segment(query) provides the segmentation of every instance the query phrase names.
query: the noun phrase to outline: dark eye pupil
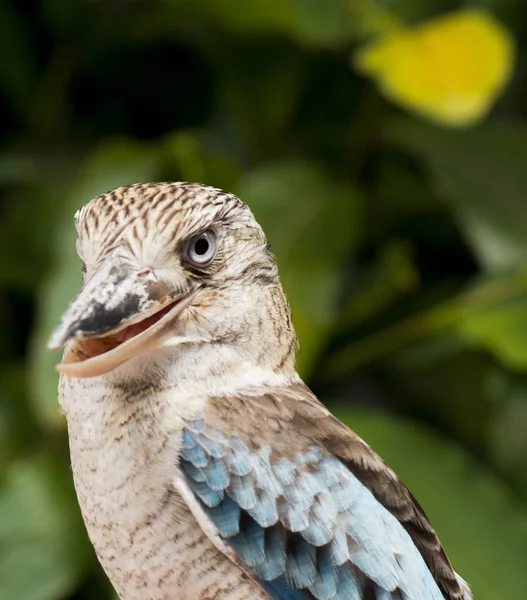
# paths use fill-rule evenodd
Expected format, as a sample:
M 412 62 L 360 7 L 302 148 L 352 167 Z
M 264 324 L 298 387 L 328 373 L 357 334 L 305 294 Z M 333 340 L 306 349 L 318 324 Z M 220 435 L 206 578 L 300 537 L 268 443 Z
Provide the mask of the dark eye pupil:
M 196 255 L 201 256 L 205 255 L 208 251 L 210 246 L 209 241 L 204 237 L 199 237 L 195 242 L 194 247 L 194 251 Z

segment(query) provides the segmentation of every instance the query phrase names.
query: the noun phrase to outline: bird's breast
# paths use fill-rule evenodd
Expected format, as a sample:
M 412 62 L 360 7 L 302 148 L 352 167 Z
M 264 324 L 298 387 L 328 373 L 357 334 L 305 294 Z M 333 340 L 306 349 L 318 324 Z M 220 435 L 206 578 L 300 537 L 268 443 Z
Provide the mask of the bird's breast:
M 82 380 L 69 380 L 61 384 L 60 405 L 67 418 L 72 468 L 77 495 L 88 534 L 102 565 L 122 600 L 193 600 L 200 598 L 216 597 L 218 586 L 230 585 L 240 590 L 240 599 L 258 597 L 240 579 L 240 571 L 213 546 L 194 520 L 185 504 L 172 487 L 173 478 L 178 474 L 178 461 L 182 415 L 170 408 L 174 404 L 161 398 L 136 397 L 132 400 L 93 384 L 84 389 Z M 187 401 L 185 407 L 192 410 L 192 402 Z

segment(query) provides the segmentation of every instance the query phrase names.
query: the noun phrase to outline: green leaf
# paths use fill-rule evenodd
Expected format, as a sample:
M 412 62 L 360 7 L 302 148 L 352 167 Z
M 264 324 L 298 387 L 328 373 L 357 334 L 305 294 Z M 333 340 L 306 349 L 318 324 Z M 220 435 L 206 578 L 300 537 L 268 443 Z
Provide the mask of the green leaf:
M 393 354 L 383 365 L 383 380 L 390 380 L 390 387 L 397 390 L 399 405 L 406 414 L 423 414 L 470 448 L 482 448 L 488 445 L 489 432 L 495 420 L 497 407 L 506 402 L 510 392 L 510 374 L 494 362 L 493 357 L 481 352 L 467 352 L 466 346 L 452 331 L 446 334 L 426 337 L 423 341 Z
M 53 228 L 61 207 L 60 200 L 67 192 L 69 182 L 67 174 L 54 172 L 55 177 L 51 176 L 34 184 L 16 188 L 7 197 L 7 203 L 0 222 L 0 279 L 4 285 L 31 291 L 46 275 L 52 254 L 49 242 L 49 233 Z M 20 243 L 23 234 L 24 243 Z M 16 248 L 16 253 L 11 249 Z
M 329 2 L 325 0 L 292 0 L 291 4 L 293 8 L 296 34 L 299 40 L 305 43 L 326 47 L 333 47 L 350 40 L 355 32 L 356 24 L 348 3 L 344 0 L 333 0 Z
M 13 464 L 4 477 L 0 491 L 0 598 L 23 600 L 54 600 L 67 597 L 76 587 L 92 560 L 92 554 L 74 497 L 73 490 L 67 471 L 60 468 L 54 458 L 40 457 Z
M 140 182 L 147 182 L 154 179 L 158 168 L 159 156 L 157 149 L 125 140 L 104 143 L 89 156 L 69 194 L 65 199 L 62 212 L 57 219 L 54 231 L 47 233 L 53 242 L 54 267 L 41 291 L 37 325 L 32 342 L 30 398 L 37 415 L 44 425 L 52 427 L 62 426 L 64 422 L 58 412 L 56 404 L 58 380 L 54 367 L 60 360 L 60 352 L 47 352 L 46 345 L 47 339 L 80 286 L 80 271 L 81 265 L 75 249 L 76 233 L 73 221 L 73 215 L 80 207 L 97 195 L 115 187 Z
M 381 249 L 373 264 L 366 275 L 357 282 L 356 289 L 350 297 L 342 311 L 338 324 L 339 330 L 356 326 L 370 317 L 383 311 L 401 296 L 415 290 L 419 281 L 419 275 L 413 261 L 413 251 L 409 244 L 399 240 L 393 240 Z
M 0 371 L 2 375 L 2 383 L 0 399 L 0 474 L 4 471 L 4 467 L 16 456 L 23 452 L 26 445 L 34 444 L 39 432 L 32 416 L 29 412 L 27 403 L 26 384 L 27 375 L 25 365 L 22 363 L 0 364 Z
M 193 12 L 202 13 L 203 17 L 212 19 L 218 22 L 223 26 L 234 32 L 246 33 L 279 32 L 286 32 L 294 25 L 293 14 L 289 3 L 285 3 L 280 0 L 256 0 L 249 5 L 240 3 L 236 0 L 227 0 L 211 3 L 206 0 L 176 0 L 175 4 L 191 6 Z
M 246 154 L 257 158 L 273 156 L 276 148 L 281 146 L 298 108 L 306 81 L 306 72 L 302 55 L 299 50 L 284 41 L 269 46 L 264 40 L 257 38 L 228 43 L 217 52 L 215 58 L 221 78 L 222 97 L 223 103 L 222 110 L 226 115 L 229 122 L 233 122 L 235 132 L 241 139 L 238 145 L 243 145 Z
M 469 343 L 477 347 L 488 348 L 505 366 L 515 370 L 527 370 L 527 297 L 497 306 L 483 312 L 469 315 L 459 324 L 458 331 Z
M 527 426 L 527 387 L 519 377 L 510 390 L 508 399 L 496 412 L 490 439 L 491 454 L 495 462 L 500 468 L 505 473 L 518 485 L 523 494 L 527 495 L 527 471 L 525 467 L 527 460 L 527 437 L 525 433 Z
M 489 331 L 485 330 L 487 316 L 503 315 L 513 306 L 523 303 L 527 298 L 527 270 L 523 268 L 509 273 L 503 273 L 475 281 L 469 288 L 436 304 L 391 323 L 387 323 L 367 335 L 340 348 L 330 356 L 325 375 L 336 376 L 346 373 L 363 365 L 407 348 L 417 343 L 427 345 L 430 338 L 447 333 L 457 334 L 455 341 L 489 349 L 509 367 L 515 359 L 515 367 L 520 368 L 518 359 L 525 351 L 520 346 L 523 340 L 518 337 L 514 340 L 504 339 L 514 335 L 514 325 L 512 321 L 503 329 L 500 322 L 497 326 L 491 326 Z M 523 316 L 520 311 L 517 319 L 519 332 L 524 328 Z M 420 355 L 427 353 L 422 346 L 415 351 Z
M 293 321 L 300 338 L 299 369 L 304 373 L 309 371 L 337 315 L 337 297 L 340 290 L 340 275 L 344 258 L 357 244 L 360 228 L 360 201 L 356 190 L 347 184 L 338 180 L 317 163 L 291 160 L 272 164 L 253 171 L 243 177 L 238 188 L 239 196 L 249 204 L 270 240 L 271 246 L 277 257 L 282 281 L 292 307 Z
M 412 154 L 426 165 L 437 193 L 449 204 L 482 266 L 490 270 L 509 268 L 521 264 L 527 260 L 527 237 L 524 232 L 527 219 L 527 170 L 524 165 L 527 152 L 527 132 L 517 127 L 491 123 L 467 131 L 453 131 L 434 127 L 407 119 L 399 119 L 391 123 L 386 132 L 388 140 Z
M 170 180 L 194 181 L 217 187 L 228 191 L 234 187 L 238 180 L 240 168 L 233 160 L 218 149 L 219 143 L 217 139 L 200 131 L 179 131 L 167 136 L 162 145 L 166 160 L 170 169 Z M 173 167 L 177 169 L 177 174 L 173 174 Z
M 102 16 L 110 12 L 108 3 L 104 2 L 69 2 L 62 0 L 42 0 L 39 14 L 41 21 L 49 26 L 58 40 L 63 41 L 73 41 L 77 44 L 86 37 L 92 34 Z M 99 31 L 99 36 L 101 36 L 102 27 Z
M 219 2 L 211 2 L 207 0 L 173 0 L 165 5 L 165 10 L 172 5 L 172 15 L 181 17 L 182 13 L 195 24 L 201 21 L 210 21 L 231 33 L 256 34 L 266 33 L 287 35 L 305 44 L 327 47 L 335 47 L 350 39 L 356 26 L 346 0 L 293 0 L 287 3 L 280 0 L 254 0 L 249 4 L 241 3 L 237 0 L 223 0 Z
M 524 558 L 527 554 L 527 514 L 517 506 L 502 483 L 485 471 L 463 451 L 443 438 L 416 424 L 402 421 L 381 413 L 369 413 L 340 408 L 335 413 L 355 429 L 390 465 L 415 496 L 426 512 L 438 534 L 457 572 L 472 585 L 474 597 L 480 600 L 495 600 L 499 598 L 522 598 L 525 592 Z
M 21 11 L 17 11 L 12 3 L 2 2 L 0 6 L 0 22 L 2 26 L 2 34 L 0 38 L 0 79 L 2 94 L 8 98 L 13 111 L 20 119 L 24 117 L 29 104 L 36 77 L 35 55 L 32 49 L 32 41 L 30 29 L 26 27 Z

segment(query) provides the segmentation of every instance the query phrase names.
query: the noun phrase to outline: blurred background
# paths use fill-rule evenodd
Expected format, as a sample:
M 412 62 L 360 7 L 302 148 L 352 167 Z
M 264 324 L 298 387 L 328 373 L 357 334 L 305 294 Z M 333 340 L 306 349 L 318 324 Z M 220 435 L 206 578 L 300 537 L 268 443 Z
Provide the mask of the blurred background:
M 115 599 L 87 540 L 72 488 L 65 425 L 56 408 L 56 355 L 45 351 L 46 338 L 81 282 L 72 214 L 94 196 L 119 185 L 156 180 L 192 180 L 225 188 L 247 201 L 267 232 L 278 260 L 300 338 L 299 371 L 320 398 L 372 445 L 401 476 L 430 516 L 457 570 L 472 584 L 476 600 L 525 597 L 527 578 L 527 47 L 527 3 L 521 0 L 376 0 L 3 0 L 0 9 L 0 600 Z

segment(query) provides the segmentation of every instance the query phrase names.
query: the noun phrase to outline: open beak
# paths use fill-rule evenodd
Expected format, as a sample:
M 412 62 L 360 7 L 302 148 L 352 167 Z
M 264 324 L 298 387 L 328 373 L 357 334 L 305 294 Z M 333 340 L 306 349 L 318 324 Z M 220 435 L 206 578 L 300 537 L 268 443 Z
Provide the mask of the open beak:
M 135 271 L 110 262 L 101 267 L 87 282 L 65 312 L 48 342 L 48 349 L 57 349 L 69 342 L 75 342 L 69 345 L 61 363 L 56 367 L 59 372 L 66 375 L 80 378 L 93 377 L 105 374 L 137 355 L 161 346 L 165 340 L 173 335 L 177 319 L 183 310 L 197 294 L 198 288 L 190 286 L 184 279 L 175 291 L 159 281 L 151 270 Z

